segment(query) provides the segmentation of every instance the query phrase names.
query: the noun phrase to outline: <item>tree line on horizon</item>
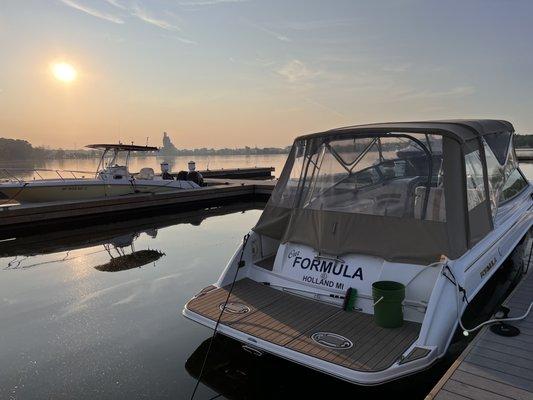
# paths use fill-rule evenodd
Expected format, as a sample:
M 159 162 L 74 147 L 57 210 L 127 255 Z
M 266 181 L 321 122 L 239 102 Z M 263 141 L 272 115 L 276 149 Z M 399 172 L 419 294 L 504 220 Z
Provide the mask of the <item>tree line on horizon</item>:
M 86 149 L 73 150 L 65 149 L 53 149 L 42 147 L 34 147 L 27 140 L 4 138 L 0 138 L 0 161 L 27 160 L 34 159 L 38 160 L 53 159 L 78 159 L 100 157 L 102 152 L 98 150 Z M 176 149 L 175 153 L 169 154 L 153 152 L 149 152 L 148 155 L 172 156 L 216 155 L 256 155 L 279 154 L 285 154 L 289 152 L 291 146 L 281 147 L 270 147 L 262 148 L 246 146 L 242 148 L 224 148 L 220 149 L 208 148 L 186 149 Z M 132 156 L 140 156 L 147 155 L 147 153 L 132 153 Z
M 77 150 L 53 149 L 42 147 L 34 147 L 27 140 L 3 138 L 0 138 L 0 162 L 4 161 L 38 159 L 36 160 L 53 159 L 63 159 L 92 158 L 101 156 L 101 151 L 87 149 Z M 172 154 L 150 152 L 149 155 L 174 156 L 222 155 L 254 155 L 287 154 L 292 146 L 280 147 L 268 147 L 262 148 L 246 146 L 242 148 L 224 148 L 220 149 L 208 148 L 184 149 L 175 149 Z M 518 148 L 533 148 L 533 134 L 514 134 L 514 145 Z M 147 155 L 138 153 L 137 155 Z

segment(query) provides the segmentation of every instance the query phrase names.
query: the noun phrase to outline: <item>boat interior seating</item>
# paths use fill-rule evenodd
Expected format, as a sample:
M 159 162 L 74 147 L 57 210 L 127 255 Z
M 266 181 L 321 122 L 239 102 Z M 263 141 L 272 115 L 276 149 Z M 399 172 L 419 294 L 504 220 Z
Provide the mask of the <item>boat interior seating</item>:
M 274 264 L 276 256 L 276 252 L 260 260 L 254 262 L 255 265 L 272 272 Z
M 445 214 L 445 209 L 444 192 L 442 187 L 430 187 L 426 213 L 426 219 L 437 221 L 444 221 L 446 217 Z M 415 189 L 414 212 L 414 217 L 421 220 L 423 211 L 424 203 L 427 189 L 426 186 L 419 186 Z
M 123 179 L 127 179 L 129 178 L 129 174 L 128 170 L 126 166 L 115 165 L 107 168 L 99 173 L 100 176 L 106 177 L 110 177 L 115 180 Z
M 427 179 L 426 177 L 417 176 L 413 177 L 396 178 L 387 180 L 379 184 L 366 187 L 355 191 L 352 184 L 345 184 L 339 185 L 329 194 L 318 197 L 310 203 L 310 207 L 314 209 L 326 209 L 354 213 L 358 213 L 398 217 L 412 217 L 417 203 L 417 197 L 421 196 L 418 191 L 420 186 L 424 192 L 427 187 L 421 186 Z
M 154 179 L 155 174 L 153 168 L 145 167 L 140 170 L 136 177 L 138 179 L 146 180 L 150 180 Z

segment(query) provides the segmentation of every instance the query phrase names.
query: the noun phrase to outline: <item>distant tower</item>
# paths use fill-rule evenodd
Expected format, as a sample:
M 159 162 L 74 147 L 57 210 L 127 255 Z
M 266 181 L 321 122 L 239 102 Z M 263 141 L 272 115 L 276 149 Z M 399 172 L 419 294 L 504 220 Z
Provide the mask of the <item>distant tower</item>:
M 177 155 L 178 153 L 177 149 L 172 142 L 170 138 L 166 132 L 163 132 L 163 138 L 162 142 L 163 146 L 160 152 L 163 155 Z
M 163 131 L 163 147 L 166 148 L 172 146 L 172 143 L 170 138 L 165 131 L 164 133 Z

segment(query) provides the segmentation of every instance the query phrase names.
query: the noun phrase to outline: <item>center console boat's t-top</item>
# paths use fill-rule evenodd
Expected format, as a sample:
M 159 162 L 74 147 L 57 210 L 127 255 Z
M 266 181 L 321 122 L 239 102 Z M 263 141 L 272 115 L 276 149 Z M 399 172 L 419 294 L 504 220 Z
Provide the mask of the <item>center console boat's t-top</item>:
M 509 258 L 522 249 L 532 223 L 532 188 L 519 169 L 512 143 L 513 127 L 509 122 L 493 120 L 454 120 L 360 125 L 297 137 L 279 180 L 263 213 L 216 283 L 204 289 L 186 304 L 183 315 L 239 341 L 253 353 L 267 352 L 354 383 L 369 385 L 379 384 L 422 370 L 444 356 L 457 333 L 474 326 L 467 318 L 469 308 L 489 285 L 491 277 L 509 267 Z
M 94 178 L 64 178 L 60 175 L 61 179 L 22 180 L 18 179 L 0 183 L 0 193 L 4 198 L 24 203 L 60 201 L 85 200 L 141 193 L 158 193 L 186 189 L 195 189 L 200 187 L 196 182 L 187 179 L 175 180 L 168 174 L 167 170 L 162 171 L 163 176 L 156 176 L 152 168 L 143 168 L 136 174 L 130 173 L 128 167 L 131 152 L 158 152 L 157 147 L 122 144 L 92 144 L 85 146 L 92 149 L 101 149 L 103 152 Z M 164 179 L 165 176 L 170 176 L 170 179 Z

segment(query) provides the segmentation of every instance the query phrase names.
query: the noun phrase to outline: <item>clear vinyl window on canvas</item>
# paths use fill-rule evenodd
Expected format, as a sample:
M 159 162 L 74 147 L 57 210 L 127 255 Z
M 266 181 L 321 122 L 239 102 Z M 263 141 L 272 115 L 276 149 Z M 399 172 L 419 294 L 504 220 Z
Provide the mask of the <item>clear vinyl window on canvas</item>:
M 467 194 L 468 210 L 470 211 L 485 200 L 485 187 L 483 175 L 483 166 L 481 158 L 481 154 L 479 150 L 474 151 L 465 155 L 465 161 L 466 183 Z
M 278 205 L 294 206 L 305 209 L 342 212 L 441 221 L 445 221 L 445 205 L 442 181 L 443 177 L 442 164 L 442 140 L 441 136 L 418 134 L 393 133 L 381 136 L 331 138 L 319 140 L 302 141 L 297 143 L 291 172 L 279 191 Z

